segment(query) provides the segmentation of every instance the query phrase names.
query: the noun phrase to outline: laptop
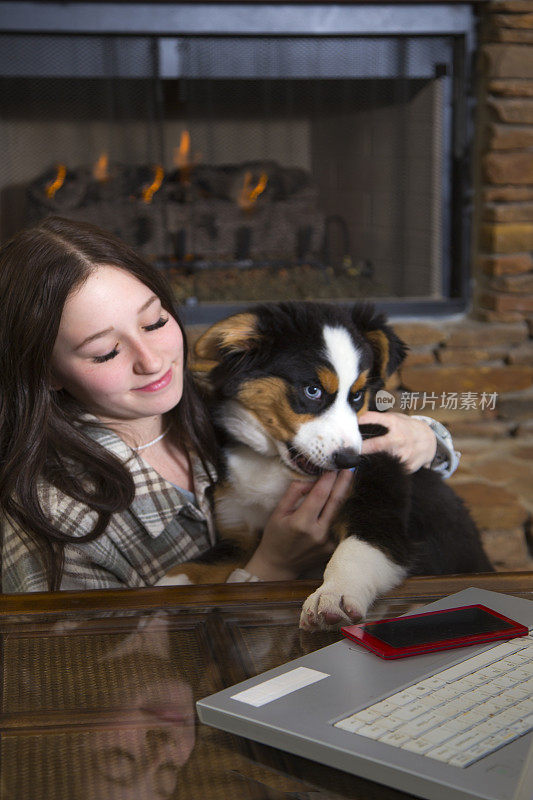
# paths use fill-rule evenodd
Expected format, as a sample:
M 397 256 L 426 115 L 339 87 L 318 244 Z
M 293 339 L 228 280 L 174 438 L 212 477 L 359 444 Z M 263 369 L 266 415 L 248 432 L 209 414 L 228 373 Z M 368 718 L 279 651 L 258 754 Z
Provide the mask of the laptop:
M 386 661 L 347 638 L 198 701 L 197 710 L 201 722 L 395 788 L 428 800 L 533 800 L 533 731 L 520 728 L 513 720 L 517 718 L 527 727 L 531 721 L 533 691 L 525 698 L 524 686 L 529 691 L 533 677 L 532 646 L 532 635 L 504 643 L 496 642 Z M 493 666 L 507 662 L 522 681 L 522 693 L 515 691 L 513 705 L 509 712 L 509 724 L 503 732 L 510 740 L 502 746 L 495 733 L 484 739 L 498 744 L 494 751 L 465 763 L 466 744 L 451 762 L 443 760 L 446 744 L 432 743 L 426 753 L 416 752 L 417 745 L 392 746 L 376 738 L 375 725 L 359 727 L 358 715 L 384 700 L 392 697 L 403 703 L 413 684 L 426 685 L 427 681 L 457 672 L 467 672 L 480 661 Z M 475 588 L 469 588 L 409 613 L 438 610 L 481 603 L 533 630 L 533 601 Z M 395 717 L 382 712 L 380 722 L 386 725 Z M 438 724 L 431 732 L 437 736 L 445 728 Z M 508 648 L 500 658 L 494 648 Z M 437 692 L 433 691 L 426 696 L 436 702 Z M 356 731 L 370 731 L 373 739 Z M 428 719 L 429 712 L 416 719 Z M 505 657 L 505 652 L 512 652 L 512 658 Z M 448 678 L 447 688 L 454 687 Z

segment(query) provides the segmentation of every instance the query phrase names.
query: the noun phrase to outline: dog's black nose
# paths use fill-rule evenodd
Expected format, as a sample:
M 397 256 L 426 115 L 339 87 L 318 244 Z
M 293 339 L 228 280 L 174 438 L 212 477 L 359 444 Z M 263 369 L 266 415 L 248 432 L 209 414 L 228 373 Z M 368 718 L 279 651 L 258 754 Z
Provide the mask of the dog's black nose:
M 354 448 L 344 448 L 333 454 L 333 460 L 336 466 L 341 469 L 348 469 L 357 465 L 359 461 L 360 455 Z

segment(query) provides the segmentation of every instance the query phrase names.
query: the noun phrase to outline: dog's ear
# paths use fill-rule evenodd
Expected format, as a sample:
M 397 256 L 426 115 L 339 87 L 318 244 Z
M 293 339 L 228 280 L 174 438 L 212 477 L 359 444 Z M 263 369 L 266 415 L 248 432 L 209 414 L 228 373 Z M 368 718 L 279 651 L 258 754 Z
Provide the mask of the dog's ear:
M 376 372 L 384 379 L 396 371 L 405 358 L 408 349 L 404 342 L 399 338 L 389 326 L 386 325 L 379 329 L 368 331 L 366 336 L 374 352 L 376 366 L 377 366 Z
M 258 329 L 258 318 L 253 312 L 242 312 L 214 324 L 197 340 L 194 346 L 194 354 L 196 358 L 212 362 L 219 362 L 224 355 L 249 351 L 253 349 L 260 336 Z
M 404 360 L 409 347 L 401 340 L 386 322 L 384 315 L 376 312 L 372 305 L 357 306 L 352 309 L 352 318 L 358 329 L 364 336 L 372 348 L 374 356 L 374 368 L 372 372 L 384 380 L 394 372 Z

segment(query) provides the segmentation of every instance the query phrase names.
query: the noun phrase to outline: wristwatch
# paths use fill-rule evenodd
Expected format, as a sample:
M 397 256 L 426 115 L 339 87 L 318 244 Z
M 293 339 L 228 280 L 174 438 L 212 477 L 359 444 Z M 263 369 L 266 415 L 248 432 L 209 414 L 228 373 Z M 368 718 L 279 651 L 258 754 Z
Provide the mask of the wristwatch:
M 462 454 L 454 449 L 452 437 L 450 433 L 444 425 L 438 421 L 430 417 L 419 415 L 412 415 L 411 419 L 418 419 L 427 423 L 435 434 L 437 441 L 437 447 L 435 455 L 430 465 L 430 469 L 440 473 L 444 477 L 449 477 L 456 471 Z

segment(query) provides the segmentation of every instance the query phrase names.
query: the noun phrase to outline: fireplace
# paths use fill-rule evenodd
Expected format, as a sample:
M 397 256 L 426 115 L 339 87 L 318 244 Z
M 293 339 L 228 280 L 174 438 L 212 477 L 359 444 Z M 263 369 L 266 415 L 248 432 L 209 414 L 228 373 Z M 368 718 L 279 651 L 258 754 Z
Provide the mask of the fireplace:
M 25 225 L 53 213 L 110 228 L 168 273 L 188 322 L 210 322 L 243 305 L 259 300 L 320 299 L 339 301 L 370 298 L 390 313 L 440 313 L 466 307 L 470 180 L 469 153 L 469 68 L 472 51 L 473 18 L 470 7 L 462 4 L 397 6 L 331 5 L 64 3 L 0 3 L 5 17 L 0 38 L 1 138 L 4 157 L 0 165 L 0 233 L 3 239 Z

